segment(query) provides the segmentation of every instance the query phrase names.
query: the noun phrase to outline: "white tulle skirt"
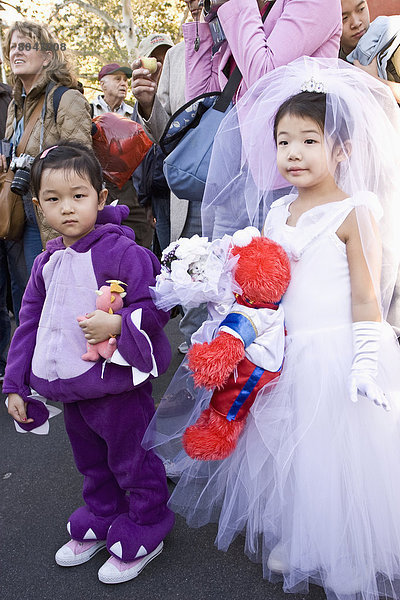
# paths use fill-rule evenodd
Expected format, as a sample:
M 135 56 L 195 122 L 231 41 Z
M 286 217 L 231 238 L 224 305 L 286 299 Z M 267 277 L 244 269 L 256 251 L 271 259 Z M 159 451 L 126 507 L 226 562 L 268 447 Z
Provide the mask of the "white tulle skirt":
M 210 399 L 210 393 L 195 391 L 185 361 L 178 371 L 146 435 L 146 447 L 154 447 L 180 477 L 170 500 L 171 508 L 185 517 L 189 525 L 197 527 L 210 522 L 218 522 L 217 547 L 225 551 L 238 534 L 245 535 L 245 552 L 251 559 L 263 562 L 264 577 L 277 578 L 268 570 L 267 561 L 271 551 L 279 542 L 288 568 L 283 577 L 285 591 L 306 592 L 310 582 L 322 585 L 331 597 L 376 598 L 380 595 L 398 597 L 400 575 L 400 350 L 390 325 L 385 326 L 382 340 L 379 381 L 390 400 L 393 409 L 388 413 L 361 396 L 356 404 L 350 401 L 348 380 L 352 356 L 351 325 L 336 328 L 296 334 L 288 338 L 284 368 L 278 383 L 262 390 L 257 398 L 235 452 L 225 461 L 204 462 L 190 459 L 183 451 L 180 438 L 186 426 L 195 421 Z

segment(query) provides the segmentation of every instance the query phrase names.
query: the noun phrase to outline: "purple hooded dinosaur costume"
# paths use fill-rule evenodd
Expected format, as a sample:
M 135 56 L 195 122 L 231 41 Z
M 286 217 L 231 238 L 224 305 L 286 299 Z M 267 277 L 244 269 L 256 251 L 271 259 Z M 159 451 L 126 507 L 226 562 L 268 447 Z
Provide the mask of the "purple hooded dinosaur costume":
M 9 352 L 3 393 L 18 393 L 28 403 L 28 415 L 35 419 L 34 428 L 40 424 L 36 406 L 29 397 L 32 388 L 47 399 L 64 402 L 64 418 L 78 470 L 84 475 L 83 495 L 86 505 L 77 509 L 70 517 L 67 528 L 72 538 L 81 541 L 107 539 L 107 549 L 120 560 L 130 561 L 153 551 L 173 527 L 174 515 L 167 507 L 168 494 L 164 465 L 153 453 L 142 448 L 141 440 L 154 411 L 150 378 L 165 371 L 170 361 L 170 348 L 163 327 L 168 319 L 167 314 L 155 308 L 149 290 L 159 270 L 159 263 L 151 252 L 135 243 L 133 231 L 115 224 L 103 224 L 66 249 L 61 237 L 48 242 L 47 248 L 35 261 L 20 313 L 20 327 L 16 330 Z M 86 341 L 76 319 L 78 315 L 95 310 L 96 290 L 110 279 L 119 279 L 127 284 L 123 308 L 118 313 L 122 318 L 118 347 L 110 362 L 86 362 L 81 357 L 86 348 Z

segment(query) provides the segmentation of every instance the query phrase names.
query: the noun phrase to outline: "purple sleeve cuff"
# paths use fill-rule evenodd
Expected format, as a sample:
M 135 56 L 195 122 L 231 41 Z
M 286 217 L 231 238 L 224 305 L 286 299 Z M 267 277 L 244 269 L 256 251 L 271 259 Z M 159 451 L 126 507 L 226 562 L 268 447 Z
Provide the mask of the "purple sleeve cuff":
M 4 381 L 2 386 L 2 390 L 3 394 L 7 395 L 13 393 L 20 395 L 26 403 L 28 401 L 28 397 L 30 393 L 30 389 L 27 385 L 23 384 L 19 386 L 9 381 L 7 377 L 7 366 L 6 369 L 6 373 Z

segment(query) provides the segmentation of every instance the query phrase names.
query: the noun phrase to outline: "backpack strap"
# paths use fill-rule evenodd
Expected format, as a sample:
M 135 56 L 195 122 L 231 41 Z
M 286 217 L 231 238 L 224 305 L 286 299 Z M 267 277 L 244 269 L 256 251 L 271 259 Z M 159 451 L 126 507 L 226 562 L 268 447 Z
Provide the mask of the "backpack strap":
M 72 88 L 70 88 L 66 86 L 58 86 L 54 92 L 53 97 L 53 103 L 54 121 L 57 122 L 57 118 L 58 110 L 61 99 L 61 98 L 65 92 Z
M 18 156 L 23 153 L 24 153 L 31 134 L 35 125 L 39 119 L 44 103 L 44 97 L 42 97 L 37 104 L 32 112 L 30 117 L 25 127 L 17 147 L 16 150 L 16 156 Z

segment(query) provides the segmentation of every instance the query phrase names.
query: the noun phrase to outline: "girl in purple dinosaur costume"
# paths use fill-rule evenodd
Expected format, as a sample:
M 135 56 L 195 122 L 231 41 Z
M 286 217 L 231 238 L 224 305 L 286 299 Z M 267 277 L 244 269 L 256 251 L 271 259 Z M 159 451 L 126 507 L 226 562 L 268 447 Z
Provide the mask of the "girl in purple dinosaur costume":
M 107 196 L 99 163 L 91 151 L 76 143 L 61 143 L 44 151 L 33 163 L 31 176 L 35 200 L 48 222 L 62 235 L 47 244 L 47 249 L 36 259 L 25 294 L 20 315 L 20 326 L 16 331 L 10 348 L 3 392 L 8 394 L 8 411 L 21 427 L 28 430 L 38 427 L 49 417 L 46 405 L 31 396 L 32 389 L 49 400 L 63 402 L 65 422 L 78 470 L 84 475 L 83 494 L 85 505 L 72 512 L 67 525 L 71 540 L 56 552 L 56 562 L 62 566 L 74 566 L 85 562 L 106 545 L 111 556 L 99 571 L 99 579 L 105 583 L 117 583 L 135 578 L 148 562 L 162 551 L 163 540 L 173 526 L 175 516 L 167 507 L 168 494 L 164 465 L 153 453 L 142 448 L 141 440 L 154 411 L 150 379 L 165 371 L 170 361 L 170 347 L 163 329 L 168 317 L 153 304 L 149 290 L 159 270 L 159 263 L 151 252 L 135 243 L 132 230 L 113 223 L 98 225 L 98 212 L 103 209 Z M 119 279 L 127 284 L 123 308 L 114 315 L 95 309 L 96 290 L 110 279 Z M 117 335 L 117 349 L 109 361 L 87 362 L 81 358 L 87 343 L 96 343 Z M 87 319 L 78 324 L 78 314 L 87 314 Z

